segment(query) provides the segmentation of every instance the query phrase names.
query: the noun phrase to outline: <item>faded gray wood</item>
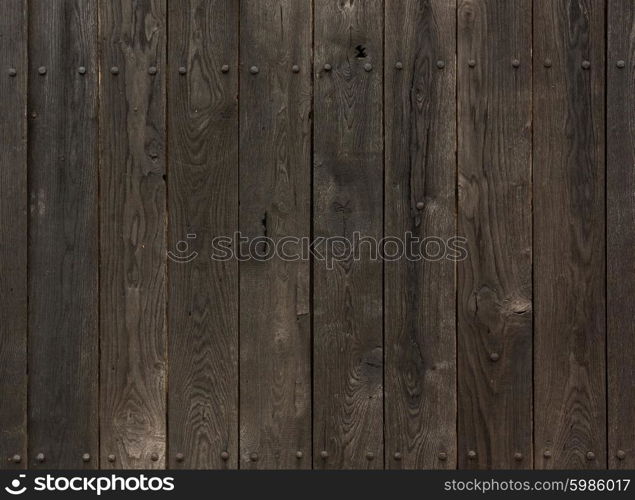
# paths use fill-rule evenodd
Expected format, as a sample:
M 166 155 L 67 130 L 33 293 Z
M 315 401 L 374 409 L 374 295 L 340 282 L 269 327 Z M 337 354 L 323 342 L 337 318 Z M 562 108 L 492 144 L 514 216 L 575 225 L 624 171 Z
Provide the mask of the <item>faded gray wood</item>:
M 99 4 L 101 51 L 100 120 L 101 152 L 100 195 L 101 275 L 100 288 L 101 364 L 100 445 L 102 468 L 163 468 L 165 464 L 166 440 L 166 240 L 165 133 L 166 0 L 146 0 L 134 2 L 115 0 Z M 158 68 L 155 75 L 150 74 L 150 67 Z M 110 72 L 116 66 L 118 74 Z
M 169 157 L 168 166 L 170 245 L 168 310 L 169 326 L 169 429 L 170 467 L 191 468 L 237 468 L 238 432 L 238 265 L 237 260 L 225 261 L 210 260 L 213 236 L 232 235 L 238 228 L 238 76 L 237 66 L 238 44 L 238 3 L 232 0 L 188 0 L 168 4 L 170 72 L 168 76 Z M 222 66 L 226 65 L 231 69 L 224 74 Z
M 250 238 L 267 237 L 276 242 L 287 236 L 308 237 L 310 233 L 311 75 L 311 38 L 312 12 L 310 0 L 246 0 L 241 3 L 240 53 L 241 57 L 240 88 L 240 227 L 242 235 Z M 308 261 L 286 261 L 274 256 L 271 260 L 248 259 L 240 263 L 240 460 L 242 468 L 311 468 L 311 346 Z M 258 244 L 259 251 L 266 252 L 266 244 Z M 299 73 L 292 72 L 293 65 L 298 65 Z
M 531 142 L 532 63 L 531 50 L 531 0 L 460 0 L 458 8 L 458 200 L 459 234 L 467 239 L 468 257 L 458 264 L 458 413 L 459 468 L 506 469 L 532 467 L 532 297 Z
M 608 435 L 608 464 L 610 468 L 635 469 L 635 322 L 632 317 L 635 303 L 635 280 L 633 276 L 633 263 L 635 259 L 635 110 L 633 106 L 635 99 L 633 83 L 635 76 L 635 2 L 609 0 L 608 7 L 607 94 L 607 283 Z
M 602 468 L 606 466 L 605 287 L 605 126 L 604 99 L 605 17 L 604 2 L 585 0 L 535 0 L 534 5 L 534 92 L 533 107 L 534 129 L 533 154 L 534 189 L 534 289 L 535 353 L 534 374 L 535 414 L 534 425 L 537 468 Z M 589 62 L 588 69 L 583 68 L 584 60 Z
M 385 236 L 404 239 L 407 232 L 422 240 L 428 237 L 447 239 L 455 235 L 456 135 L 456 41 L 455 37 L 456 3 L 443 0 L 423 3 L 417 0 L 393 0 L 385 3 L 385 156 Z M 385 425 L 386 439 L 385 460 L 386 468 L 453 468 L 456 464 L 456 389 L 455 261 L 444 258 L 438 261 L 416 260 L 408 257 L 385 263 L 384 293 L 385 307 Z
M 96 468 L 98 464 L 98 145 L 97 91 L 98 82 L 96 1 L 92 0 L 36 0 L 29 3 L 29 146 L 28 150 L 29 198 L 29 421 L 29 454 L 31 467 L 73 469 Z M 84 461 L 82 457 L 87 452 L 92 459 Z M 80 66 L 85 68 L 85 74 L 79 74 Z M 36 458 L 43 453 L 44 461 Z
M 355 232 L 379 240 L 383 233 L 383 133 L 382 128 L 383 2 L 373 0 L 338 2 L 315 0 L 314 137 L 313 205 L 314 211 L 313 227 L 315 237 L 343 237 L 353 241 Z M 383 414 L 382 263 L 370 258 L 368 245 L 363 245 L 357 261 L 352 257 L 335 263 L 331 270 L 323 259 L 314 261 L 314 299 L 314 406 L 313 421 L 314 467 L 319 468 L 383 468 Z
M 0 18 L 0 134 L 3 144 L 0 154 L 0 251 L 0 345 L 0 392 L 3 396 L 0 406 L 0 469 L 26 468 L 27 462 L 27 227 L 27 131 L 26 108 L 27 72 L 27 33 L 26 0 L 8 0 L 2 3 L 3 14 Z M 15 76 L 9 75 L 11 69 L 15 70 Z

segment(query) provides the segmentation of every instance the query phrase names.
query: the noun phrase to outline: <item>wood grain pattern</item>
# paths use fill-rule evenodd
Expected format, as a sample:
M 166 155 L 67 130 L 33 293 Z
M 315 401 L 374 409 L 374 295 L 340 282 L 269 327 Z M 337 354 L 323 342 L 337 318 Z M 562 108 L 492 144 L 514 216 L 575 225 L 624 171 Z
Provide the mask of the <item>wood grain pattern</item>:
M 501 0 L 460 0 L 458 8 L 458 200 L 459 234 L 467 238 L 468 259 L 458 264 L 457 332 L 458 336 L 459 468 L 532 468 L 532 362 L 531 165 L 531 2 L 527 0 L 509 2 Z
M 534 0 L 534 140 L 533 147 L 534 189 L 534 214 L 535 428 L 536 468 L 600 468 L 606 465 L 605 290 L 605 150 L 604 91 L 605 21 L 604 2 L 585 0 Z M 582 67 L 584 61 L 590 61 L 588 70 Z M 543 64 L 548 58 L 552 66 Z
M 608 434 L 608 463 L 610 468 L 634 469 L 635 465 L 635 324 L 633 320 L 633 309 L 635 305 L 635 284 L 633 263 L 635 258 L 635 111 L 632 106 L 635 101 L 634 79 L 635 75 L 635 3 L 618 0 L 609 0 L 608 4 L 607 95 L 607 284 Z
M 100 99 L 101 171 L 100 185 L 101 257 L 100 299 L 101 303 L 101 465 L 110 468 L 161 468 L 165 466 L 166 436 L 166 243 L 165 131 L 166 11 L 164 0 L 115 1 L 101 2 L 99 15 L 102 44 Z M 155 75 L 148 74 L 151 67 L 158 68 Z M 112 67 L 118 67 L 118 74 L 111 74 Z
M 170 245 L 168 309 L 169 327 L 169 426 L 170 466 L 192 469 L 237 467 L 238 442 L 238 261 L 211 261 L 212 237 L 232 234 L 238 229 L 238 108 L 237 104 L 238 4 L 231 0 L 189 0 L 169 4 L 169 50 L 170 72 L 168 76 L 169 155 L 168 166 Z M 226 73 L 222 72 L 223 64 L 232 68 Z M 230 454 L 224 461 L 223 452 Z
M 95 468 L 98 463 L 98 229 L 97 29 L 96 2 L 81 0 L 30 1 L 29 16 L 29 253 L 29 447 L 30 465 L 51 468 Z M 88 462 L 82 460 L 83 453 L 88 453 L 94 458 Z M 38 454 L 44 454 L 44 462 L 35 459 Z M 86 68 L 85 75 L 78 72 L 80 65 Z
M 385 3 L 385 162 L 385 235 L 402 239 L 409 233 L 421 239 L 432 237 L 447 239 L 455 235 L 456 135 L 456 41 L 455 37 L 456 3 L 445 1 L 398 0 Z M 385 303 L 385 419 L 386 438 L 385 461 L 387 468 L 453 468 L 456 464 L 456 383 L 455 262 L 444 258 L 439 261 L 414 260 L 409 257 L 385 263 L 384 299 Z
M 27 33 L 26 0 L 8 0 L 2 3 L 3 14 L 0 18 L 0 134 L 3 144 L 0 154 L 0 236 L 0 308 L 0 392 L 2 399 L 0 406 L 0 469 L 25 468 L 27 463 L 27 267 L 27 125 L 26 114 L 27 80 Z M 15 77 L 8 74 L 11 69 L 15 69 Z M 19 461 L 14 460 L 15 455 L 19 455 Z
M 240 227 L 242 235 L 250 238 L 267 237 L 277 241 L 286 236 L 308 237 L 310 232 L 311 70 L 311 0 L 246 0 L 241 3 L 240 150 Z M 311 468 L 311 366 L 309 288 L 309 263 L 305 261 L 286 261 L 274 256 L 271 260 L 244 260 L 240 264 L 240 461 L 243 468 Z M 299 73 L 292 72 L 293 64 L 299 67 Z M 253 75 L 250 69 L 255 66 L 259 72 Z
M 353 240 L 355 232 L 380 240 L 383 232 L 383 142 L 382 138 L 383 2 L 372 0 L 343 1 L 315 0 L 315 68 L 314 73 L 315 103 L 313 196 L 315 237 L 335 237 Z M 330 270 L 324 260 L 315 260 L 314 268 L 314 466 L 318 468 L 383 468 L 383 400 L 382 263 L 371 258 L 367 244 L 360 248 L 359 260 L 349 259 L 338 262 Z

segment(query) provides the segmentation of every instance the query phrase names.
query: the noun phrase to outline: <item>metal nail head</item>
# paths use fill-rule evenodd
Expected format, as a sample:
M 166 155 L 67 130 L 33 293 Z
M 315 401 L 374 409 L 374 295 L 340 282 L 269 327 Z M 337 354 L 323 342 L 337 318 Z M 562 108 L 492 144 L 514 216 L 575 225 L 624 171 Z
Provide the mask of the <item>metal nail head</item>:
M 150 457 L 152 461 L 158 461 L 159 459 L 159 455 L 156 453 L 152 453 Z
M 149 66 L 148 73 L 151 75 L 156 75 L 158 70 L 157 71 L 157 67 L 153 66 L 151 66 L 150 68 Z
M 586 455 L 586 459 L 589 461 L 591 461 L 595 460 L 595 455 L 592 451 L 588 451 Z
M 398 70 L 402 70 L 403 68 L 403 64 L 402 62 L 398 62 L 395 64 L 395 68 Z
M 470 59 L 468 62 L 468 66 L 472 68 L 476 66 L 476 61 L 474 59 Z
M 514 68 L 518 68 L 520 65 L 520 61 L 517 59 L 513 59 L 511 64 Z
M 618 450 L 616 454 L 616 456 L 618 459 L 619 460 L 623 460 L 626 458 L 626 454 L 625 451 L 621 450 Z
M 302 459 L 303 457 L 304 456 L 302 451 L 297 451 L 296 454 L 296 458 L 298 459 Z
M 10 460 L 14 461 L 12 462 L 15 463 L 17 463 L 16 464 L 21 462 L 21 456 L 19 454 L 15 454 Z
M 372 452 L 367 452 L 366 455 L 366 459 L 370 461 L 372 461 L 374 458 L 374 453 Z
M 468 453 L 468 458 L 471 459 L 475 459 L 477 455 L 476 451 L 472 450 L 471 449 Z
M 14 68 L 9 68 L 8 73 L 9 76 L 11 77 L 15 77 L 17 74 L 17 70 Z
M 85 462 L 89 462 L 91 458 L 90 454 L 88 453 L 84 453 L 82 456 L 82 460 Z
M 179 67 L 178 71 L 180 75 L 185 75 L 187 72 L 187 68 L 183 66 Z
M 184 454 L 182 453 L 177 453 L 175 458 L 177 462 L 183 462 L 184 458 Z
M 393 456 L 394 460 L 399 461 L 402 459 L 402 454 L 399 452 L 395 452 Z
M 616 66 L 621 69 L 625 67 L 625 65 L 626 65 L 624 60 L 619 60 L 618 62 L 617 60 Z
M 548 58 L 546 58 L 543 63 L 544 67 L 550 68 L 552 65 L 552 60 Z
M 225 461 L 227 461 L 229 458 L 229 453 L 227 451 L 223 451 L 221 454 L 221 459 Z
M 552 454 L 551 451 L 547 450 L 546 449 L 543 453 L 543 457 L 547 459 L 551 458 Z
M 256 453 L 251 453 L 250 458 L 250 459 L 252 462 L 256 462 L 258 459 L 258 454 Z
M 299 73 L 300 71 L 300 69 L 298 65 L 293 65 L 292 68 L 293 73 Z
M 226 64 L 221 67 L 221 72 L 226 73 L 230 72 L 229 71 L 229 66 Z
M 38 462 L 43 463 L 45 460 L 45 455 L 43 453 L 39 453 L 38 455 L 37 453 L 36 459 Z
M 586 60 L 584 60 L 581 65 L 583 69 L 587 70 L 588 69 L 592 66 L 591 65 L 590 61 Z
M 368 72 L 372 71 L 373 67 L 372 64 L 368 63 L 367 63 L 365 64 L 364 65 L 364 69 L 367 73 Z
M 518 462 L 522 461 L 523 457 L 522 453 L 518 452 L 517 451 L 514 455 L 514 459 Z
M 443 69 L 445 66 L 445 62 L 442 60 L 438 60 L 436 63 L 437 68 L 439 69 Z
M 86 69 L 84 66 L 80 66 L 78 69 L 78 73 L 81 75 L 85 75 L 87 70 Z
M 250 69 L 250 73 L 253 75 L 255 75 L 259 73 L 259 68 L 256 66 L 252 66 Z
M 496 352 L 492 352 L 490 355 L 490 360 L 493 362 L 495 362 L 499 360 L 500 358 L 499 354 Z
M 438 455 L 439 460 L 444 461 L 448 460 L 447 459 L 447 453 L 445 452 L 440 452 Z
M 38 73 L 41 75 L 45 75 L 47 71 L 46 67 L 44 66 L 42 66 L 38 68 Z
M 115 462 L 116 458 L 114 454 L 109 454 L 107 458 L 110 463 Z
M 320 452 L 320 456 L 323 460 L 324 459 L 328 458 L 329 455 L 327 451 L 324 450 Z
M 329 65 L 328 63 L 324 65 L 324 70 L 328 72 L 331 71 L 332 67 L 330 63 Z
M 416 203 L 416 207 L 418 210 L 422 210 L 425 206 L 424 202 L 420 201 Z
M 120 74 L 119 73 L 119 68 L 116 66 L 112 66 L 110 70 L 111 74 L 116 75 Z

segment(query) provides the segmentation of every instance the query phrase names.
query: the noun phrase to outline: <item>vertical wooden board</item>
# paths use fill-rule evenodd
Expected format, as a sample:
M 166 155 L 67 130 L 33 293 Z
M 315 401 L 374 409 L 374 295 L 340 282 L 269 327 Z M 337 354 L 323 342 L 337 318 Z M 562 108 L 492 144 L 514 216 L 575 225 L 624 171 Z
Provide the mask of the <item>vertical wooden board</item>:
M 233 234 L 238 228 L 238 108 L 237 104 L 238 4 L 232 0 L 188 0 L 168 4 L 169 36 L 168 114 L 169 148 L 168 169 L 170 240 L 168 311 L 169 325 L 169 432 L 170 466 L 190 469 L 236 467 L 238 444 L 238 267 L 237 260 L 225 261 L 210 260 L 213 237 Z
M 46 468 L 95 468 L 98 464 L 98 145 L 97 91 L 98 87 L 96 2 L 92 0 L 35 0 L 29 3 L 29 136 L 28 159 L 29 189 L 29 413 L 28 418 L 30 465 Z M 84 453 L 91 455 L 88 461 L 83 460 Z
M 100 89 L 100 133 L 101 139 L 100 192 L 101 270 L 100 292 L 101 398 L 101 434 L 100 449 L 102 466 L 109 468 L 163 468 L 165 464 L 166 440 L 166 237 L 165 137 L 166 5 L 164 0 L 100 1 L 101 72 Z
M 459 468 L 506 469 L 532 467 L 532 304 L 531 137 L 532 65 L 531 0 L 459 0 L 457 23 L 458 69 L 458 233 L 467 239 L 468 257 L 458 264 L 457 336 L 458 340 L 458 429 Z
M 267 237 L 278 243 L 283 237 L 308 237 L 310 233 L 311 73 L 311 36 L 312 12 L 310 0 L 246 0 L 241 3 L 240 141 L 240 228 L 242 236 L 250 238 Z M 243 468 L 311 468 L 311 365 L 309 289 L 309 264 L 307 260 L 289 261 L 276 256 L 272 260 L 253 259 L 240 262 L 240 461 Z M 260 242 L 257 250 L 263 252 L 267 245 Z M 293 65 L 298 65 L 299 72 L 292 72 Z
M 635 281 L 633 277 L 633 263 L 635 259 L 635 166 L 635 111 L 632 106 L 635 101 L 634 81 L 635 77 L 635 3 L 621 0 L 609 0 L 608 6 L 607 95 L 607 292 L 608 391 L 608 438 L 609 468 L 635 469 L 635 340 L 635 323 L 633 319 L 633 307 L 635 303 Z
M 385 2 L 385 159 L 385 236 L 405 240 L 407 232 L 423 241 L 426 237 L 447 240 L 455 235 L 456 113 L 455 89 L 456 81 L 456 2 L 441 0 L 424 3 L 417 0 L 394 0 Z M 419 255 L 419 243 L 400 260 L 385 262 L 384 298 L 385 302 L 385 343 L 386 355 L 385 398 L 386 437 L 385 462 L 387 468 L 454 468 L 456 464 L 456 387 L 455 262 L 442 256 L 441 260 L 414 260 Z
M 606 467 L 605 308 L 605 195 L 604 36 L 605 2 L 586 0 L 535 0 L 534 5 L 534 131 L 533 154 L 534 190 L 534 238 L 535 356 L 534 375 L 536 468 L 578 469 Z
M 26 118 L 27 59 L 27 8 L 25 0 L 9 0 L 2 3 L 3 14 L 0 18 L 0 136 L 4 142 L 0 155 L 0 258 L 0 351 L 0 394 L 7 395 L 0 405 L 0 468 L 22 468 L 26 467 L 27 429 L 26 424 L 27 402 L 27 176 Z
M 315 0 L 314 139 L 314 169 L 313 176 L 314 236 L 318 238 L 345 238 L 352 242 L 355 234 L 380 240 L 383 233 L 383 132 L 382 127 L 383 17 L 384 3 L 378 0 L 341 1 Z M 352 257 L 334 263 L 330 270 L 326 260 L 316 259 L 314 264 L 314 467 L 319 468 L 383 468 L 383 330 L 382 263 L 371 256 L 367 244 L 361 246 L 358 260 Z M 320 251 L 325 253 L 325 245 L 321 245 Z

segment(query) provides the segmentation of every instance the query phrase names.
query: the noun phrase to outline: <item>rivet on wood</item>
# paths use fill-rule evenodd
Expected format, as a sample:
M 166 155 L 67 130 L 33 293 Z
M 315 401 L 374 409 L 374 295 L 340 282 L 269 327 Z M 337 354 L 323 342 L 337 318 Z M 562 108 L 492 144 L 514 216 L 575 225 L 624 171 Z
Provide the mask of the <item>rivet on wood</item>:
M 398 62 L 395 64 L 395 68 L 398 70 L 402 70 L 403 68 L 403 64 L 402 62 Z
M 402 454 L 399 452 L 395 452 L 393 456 L 394 460 L 399 461 L 402 459 Z
M 112 66 L 110 70 L 111 74 L 116 75 L 120 74 L 119 73 L 119 68 L 116 66 Z
M 491 352 L 489 357 L 492 362 L 495 362 L 499 360 L 500 358 L 499 354 L 495 352 Z
M 320 452 L 320 457 L 323 459 L 327 459 L 329 455 L 327 451 L 324 450 Z
M 150 68 L 149 66 L 148 73 L 151 75 L 156 75 L 157 73 L 157 67 L 153 66 L 151 66 Z
M 184 460 L 184 454 L 182 453 L 177 453 L 175 457 L 177 462 L 183 462 Z
M 448 460 L 447 459 L 447 453 L 445 452 L 440 452 L 438 455 L 439 460 L 444 461 Z
M 82 75 L 86 74 L 86 68 L 84 66 L 80 66 L 78 69 L 78 73 Z
M 16 464 L 21 462 L 21 456 L 18 454 L 16 454 L 11 458 L 8 460 L 11 461 Z
M 476 61 L 474 59 L 470 59 L 468 62 L 468 66 L 472 68 L 476 66 Z
M 46 67 L 44 66 L 42 66 L 38 68 L 38 73 L 41 75 L 45 75 L 47 71 Z
M 366 459 L 370 461 L 372 461 L 374 458 L 374 453 L 372 452 L 367 452 L 366 455 Z
M 514 453 L 514 459 L 518 462 L 522 461 L 523 457 L 522 453 L 518 452 Z
M 626 457 L 626 452 L 622 450 L 618 450 L 616 454 L 616 456 L 618 459 L 619 460 L 624 460 Z
M 546 449 L 543 453 L 543 457 L 547 459 L 551 458 L 552 454 L 551 451 L 547 450 Z
M 327 64 L 329 63 L 325 64 L 323 68 L 324 68 L 324 70 L 328 72 L 331 71 L 332 67 L 331 64 Z
M 8 73 L 9 76 L 11 77 L 15 77 L 17 74 L 17 70 L 14 68 L 9 68 Z
M 445 62 L 442 60 L 438 60 L 436 63 L 437 68 L 439 69 L 443 69 L 445 66 Z
M 221 459 L 225 461 L 227 461 L 229 458 L 229 453 L 227 451 L 223 451 L 221 454 Z
M 250 73 L 253 75 L 258 74 L 259 72 L 259 68 L 256 66 L 252 66 L 250 69 Z
M 150 457 L 152 461 L 156 461 L 155 462 L 159 460 L 159 455 L 156 453 L 152 453 Z
M 520 65 L 520 61 L 517 59 L 513 59 L 511 63 L 514 68 L 518 68 Z
M 588 451 L 586 455 L 586 459 L 589 461 L 591 461 L 595 460 L 595 455 L 592 451 Z
M 547 58 L 546 58 L 543 63 L 544 67 L 550 68 L 552 66 L 552 62 L 551 59 Z
M 365 64 L 364 65 L 364 69 L 367 73 L 368 72 L 372 71 L 373 67 L 372 64 L 368 63 L 367 63 Z
M 588 69 L 592 66 L 591 65 L 590 61 L 586 60 L 584 60 L 581 65 L 584 70 Z
M 623 60 L 619 60 L 618 62 L 617 60 L 616 66 L 621 69 L 625 67 L 625 61 Z
M 304 456 L 302 451 L 297 451 L 296 454 L 295 453 L 297 459 L 302 459 L 303 457 Z
M 115 463 L 116 458 L 114 454 L 109 454 L 107 458 L 109 462 L 113 463 L 114 461 Z
M 36 459 L 38 462 L 43 463 L 45 460 L 45 455 L 43 453 L 39 453 L 38 455 L 37 453 Z
M 471 460 L 475 459 L 477 455 L 476 451 L 472 450 L 469 450 L 468 454 L 468 458 Z
M 425 206 L 424 202 L 420 201 L 416 203 L 416 207 L 418 210 L 422 210 Z
M 91 458 L 90 454 L 88 453 L 84 453 L 82 456 L 82 460 L 85 462 L 89 462 Z
M 179 67 L 178 71 L 180 75 L 185 75 L 187 72 L 187 68 L 183 66 Z
M 252 462 L 256 462 L 258 459 L 258 454 L 256 453 L 251 453 L 250 458 L 250 459 Z
M 221 67 L 221 71 L 224 73 L 228 73 L 229 71 L 229 66 L 226 64 L 225 64 Z
M 300 69 L 298 65 L 293 65 L 292 68 L 293 73 L 299 73 Z

